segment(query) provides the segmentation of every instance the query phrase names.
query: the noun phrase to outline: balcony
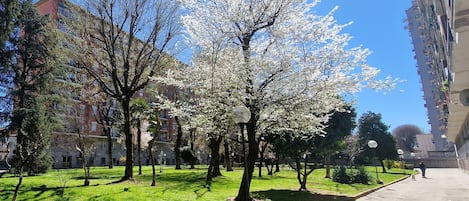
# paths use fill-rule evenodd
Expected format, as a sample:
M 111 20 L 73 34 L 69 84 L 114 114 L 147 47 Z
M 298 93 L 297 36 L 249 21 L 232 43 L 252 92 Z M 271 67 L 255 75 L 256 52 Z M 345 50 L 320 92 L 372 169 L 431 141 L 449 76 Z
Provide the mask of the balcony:
M 469 58 L 466 53 L 469 52 L 469 11 L 469 1 L 465 0 L 455 0 L 454 8 L 455 16 L 454 22 L 455 32 L 456 35 L 452 53 L 452 64 L 450 69 L 452 80 L 450 84 L 449 96 L 451 101 L 448 105 L 449 107 L 448 126 L 447 135 L 449 140 L 454 141 L 462 129 L 462 126 L 468 117 L 469 111 L 469 107 L 465 106 L 461 103 L 460 96 L 461 92 L 465 89 L 469 89 L 469 67 Z

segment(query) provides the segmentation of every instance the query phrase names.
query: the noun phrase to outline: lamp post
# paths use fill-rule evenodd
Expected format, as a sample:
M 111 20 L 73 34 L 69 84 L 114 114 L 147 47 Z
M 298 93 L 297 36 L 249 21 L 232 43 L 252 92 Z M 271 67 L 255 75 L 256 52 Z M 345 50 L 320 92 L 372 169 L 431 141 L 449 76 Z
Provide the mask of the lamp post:
M 244 129 L 244 125 L 249 122 L 251 115 L 251 114 L 248 108 L 244 106 L 238 106 L 234 108 L 235 119 L 236 123 L 240 126 L 241 139 L 244 164 L 244 171 L 243 175 L 247 178 L 243 178 L 246 180 L 246 198 L 249 198 L 249 184 L 248 177 L 247 160 L 245 144 Z
M 415 153 L 413 152 L 411 152 L 410 155 L 412 159 L 412 163 L 414 169 L 415 167 Z
M 398 149 L 397 152 L 398 153 L 401 167 L 403 170 L 403 174 L 405 174 L 405 170 L 403 162 L 403 155 L 404 153 L 402 149 Z
M 198 165 L 197 171 L 198 169 L 199 171 L 201 164 L 202 166 L 202 162 L 201 153 L 200 151 L 197 151 Z
M 416 153 L 412 152 L 410 154 L 412 161 L 412 167 L 411 176 L 414 181 L 415 179 L 414 169 L 415 167 L 415 158 L 414 160 L 415 156 L 415 154 Z
M 378 145 L 378 143 L 374 140 L 369 140 L 367 144 L 370 149 L 373 149 L 373 155 L 375 155 L 375 152 L 377 151 L 375 151 Z M 379 178 L 378 173 L 377 166 L 375 166 L 376 175 L 376 179 L 378 184 L 382 184 L 383 183 Z
M 231 154 L 231 161 L 230 159 L 231 163 L 231 166 L 234 167 L 235 154 L 233 151 Z
M 166 155 L 163 151 L 162 149 L 159 155 L 159 157 L 160 161 L 159 159 L 160 167 L 160 172 L 161 174 L 163 170 L 163 166 L 165 162 Z

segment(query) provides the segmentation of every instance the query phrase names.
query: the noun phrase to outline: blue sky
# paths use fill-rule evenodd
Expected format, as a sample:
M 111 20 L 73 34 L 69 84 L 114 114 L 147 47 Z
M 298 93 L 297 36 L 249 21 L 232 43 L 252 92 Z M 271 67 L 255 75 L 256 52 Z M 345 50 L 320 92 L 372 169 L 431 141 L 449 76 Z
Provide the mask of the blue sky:
M 384 1 L 370 0 L 322 0 L 315 8 L 316 13 L 323 15 L 332 9 L 335 5 L 339 5 L 339 10 L 334 15 L 338 22 L 343 24 L 352 21 L 354 23 L 343 31 L 353 36 L 351 43 L 352 46 L 362 45 L 374 52 L 368 59 L 369 64 L 381 69 L 381 77 L 383 78 L 389 75 L 406 81 L 400 84 L 390 92 L 385 93 L 366 90 L 358 94 L 357 98 L 358 104 L 356 105 L 358 118 L 365 112 L 370 111 L 381 114 L 383 122 L 390 126 L 390 131 L 396 127 L 405 124 L 412 124 L 418 126 L 425 132 L 430 132 L 430 127 L 427 121 L 426 108 L 424 107 L 423 94 L 419 77 L 416 70 L 416 62 L 413 58 L 414 54 L 412 50 L 413 48 L 408 30 L 404 28 L 407 24 L 404 20 L 406 19 L 406 15 L 405 10 L 411 6 L 411 0 L 388 0 Z
M 389 75 L 406 81 L 400 84 L 393 90 L 389 92 L 376 92 L 373 90 L 365 90 L 357 95 L 357 119 L 365 112 L 370 111 L 381 114 L 383 122 L 390 126 L 390 132 L 396 127 L 405 124 L 412 124 L 417 126 L 425 132 L 430 132 L 430 127 L 427 121 L 426 108 L 424 107 L 423 94 L 416 68 L 416 62 L 413 58 L 412 45 L 408 30 L 404 28 L 407 24 L 404 20 L 406 19 L 406 15 L 405 10 L 411 6 L 411 0 L 322 0 L 313 10 L 318 14 L 323 15 L 329 12 L 334 6 L 338 5 L 339 9 L 334 15 L 338 22 L 342 24 L 353 21 L 353 24 L 346 28 L 344 32 L 349 33 L 353 38 L 350 45 L 355 46 L 362 45 L 374 52 L 368 59 L 369 64 L 382 70 L 380 77 L 384 78 Z M 183 53 L 176 57 L 187 62 L 190 58 L 189 54 Z

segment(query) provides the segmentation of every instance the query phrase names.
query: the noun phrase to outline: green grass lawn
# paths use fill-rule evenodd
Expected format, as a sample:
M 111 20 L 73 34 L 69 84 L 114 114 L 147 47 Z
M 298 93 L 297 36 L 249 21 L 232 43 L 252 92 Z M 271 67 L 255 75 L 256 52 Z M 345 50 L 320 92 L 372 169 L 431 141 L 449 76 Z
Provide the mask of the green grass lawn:
M 103 167 L 95 167 L 91 169 L 92 178 L 90 186 L 84 187 L 82 177 L 84 172 L 80 169 L 50 170 L 47 174 L 24 178 L 18 200 L 95 200 L 147 200 L 184 201 L 194 200 L 201 201 L 223 201 L 236 196 L 242 176 L 242 169 L 236 169 L 232 172 L 222 171 L 223 176 L 215 178 L 209 189 L 205 184 L 205 168 L 192 170 L 186 169 L 174 171 L 174 167 L 167 166 L 162 173 L 158 173 L 156 187 L 151 187 L 151 167 L 146 165 L 143 169 L 143 175 L 138 175 L 136 166 L 134 170 L 135 181 L 129 182 L 114 183 L 122 177 L 124 172 L 124 167 L 117 167 L 110 169 Z M 307 187 L 313 193 L 303 192 L 298 192 L 299 185 L 296 179 L 296 172 L 286 169 L 273 176 L 258 177 L 257 168 L 251 186 L 251 193 L 253 197 L 261 199 L 269 199 L 273 201 L 292 200 L 302 201 L 307 200 L 354 200 L 353 197 L 360 193 L 381 186 L 374 182 L 370 185 L 358 184 L 340 184 L 324 178 L 325 169 L 316 169 L 308 179 Z M 11 200 L 14 188 L 19 179 L 7 174 L 0 178 L 0 200 Z M 388 174 L 379 173 L 380 179 L 386 184 L 404 177 L 403 171 L 399 169 L 391 169 Z M 374 167 L 369 167 L 370 174 L 375 178 L 375 171 Z M 65 188 L 61 188 L 65 182 Z M 407 169 L 407 174 L 411 173 Z M 264 175 L 267 172 L 263 170 Z

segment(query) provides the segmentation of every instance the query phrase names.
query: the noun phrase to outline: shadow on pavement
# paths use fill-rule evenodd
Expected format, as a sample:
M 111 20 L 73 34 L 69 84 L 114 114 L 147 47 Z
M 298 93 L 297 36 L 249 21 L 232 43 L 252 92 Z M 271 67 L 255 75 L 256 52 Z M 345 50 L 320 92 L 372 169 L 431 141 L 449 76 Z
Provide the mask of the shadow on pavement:
M 267 191 L 259 191 L 251 192 L 252 196 L 255 198 L 263 200 L 268 199 L 272 201 L 278 201 L 291 200 L 293 196 L 294 197 L 296 201 L 312 201 L 310 200 L 319 201 L 328 201 L 332 200 L 337 201 L 351 201 L 356 200 L 353 198 L 344 196 L 330 195 L 313 194 L 309 192 L 303 192 L 288 190 L 269 190 Z

